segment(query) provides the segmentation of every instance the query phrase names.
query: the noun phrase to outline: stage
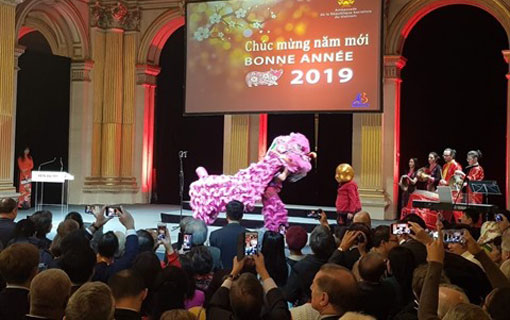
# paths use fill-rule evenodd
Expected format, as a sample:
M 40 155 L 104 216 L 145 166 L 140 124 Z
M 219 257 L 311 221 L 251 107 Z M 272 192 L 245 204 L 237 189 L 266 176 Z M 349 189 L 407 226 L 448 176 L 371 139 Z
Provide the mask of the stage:
M 177 242 L 178 232 L 178 223 L 180 219 L 180 207 L 176 205 L 152 204 L 144 205 L 123 205 L 123 208 L 130 212 L 134 217 L 136 229 L 156 228 L 159 222 L 166 222 L 171 234 L 172 243 Z M 316 209 L 318 207 L 289 205 L 286 207 L 289 212 L 289 224 L 303 226 L 310 233 L 313 228 L 320 223 L 317 219 L 306 217 L 306 213 Z M 253 213 L 245 213 L 241 224 L 249 229 L 257 230 L 263 228 L 263 216 L 259 213 L 261 206 L 257 205 Z M 65 215 L 58 206 L 47 205 L 43 208 L 52 212 L 53 216 L 53 224 L 51 233 L 47 236 L 51 239 L 55 236 L 58 225 L 64 219 Z M 93 216 L 84 212 L 85 205 L 69 205 L 69 212 L 74 211 L 79 212 L 82 216 L 85 223 L 91 223 L 95 220 Z M 104 226 L 104 232 L 111 231 L 125 231 L 125 229 L 115 217 Z M 226 223 L 225 218 L 225 213 L 221 213 L 214 224 L 209 226 L 209 233 L 220 228 Z M 336 225 L 336 214 L 334 208 L 326 207 L 321 208 L 327 213 L 330 225 Z M 36 209 L 32 208 L 27 210 L 19 210 L 16 222 L 34 213 Z M 372 220 L 372 227 L 374 228 L 379 225 L 389 225 L 394 221 L 376 220 Z M 186 203 L 182 212 L 182 217 L 192 216 L 192 211 L 188 209 Z

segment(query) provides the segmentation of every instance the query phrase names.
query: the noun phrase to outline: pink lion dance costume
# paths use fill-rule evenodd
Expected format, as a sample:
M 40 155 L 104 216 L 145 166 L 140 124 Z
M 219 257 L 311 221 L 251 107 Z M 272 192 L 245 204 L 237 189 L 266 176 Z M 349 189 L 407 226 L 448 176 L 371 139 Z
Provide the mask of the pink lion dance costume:
M 281 226 L 287 226 L 287 211 L 277 192 L 281 191 L 282 172 L 289 172 L 288 180 L 293 183 L 304 177 L 311 169 L 311 159 L 315 154 L 311 153 L 308 139 L 300 133 L 293 133 L 289 135 L 276 137 L 263 159 L 257 163 L 253 163 L 247 168 L 241 170 L 234 175 L 208 175 L 206 169 L 202 167 L 195 169 L 199 179 L 190 185 L 190 202 L 195 218 L 202 220 L 211 225 L 216 219 L 219 213 L 226 210 L 226 204 L 233 200 L 237 200 L 243 203 L 248 211 L 252 211 L 256 202 L 263 200 L 263 207 L 262 212 L 264 216 L 265 226 L 268 230 L 278 231 Z

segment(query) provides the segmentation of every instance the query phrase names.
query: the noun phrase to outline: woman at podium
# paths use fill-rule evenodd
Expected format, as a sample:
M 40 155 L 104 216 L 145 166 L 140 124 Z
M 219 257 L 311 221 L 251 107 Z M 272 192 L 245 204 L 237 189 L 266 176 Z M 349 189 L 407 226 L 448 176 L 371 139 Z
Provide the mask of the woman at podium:
M 23 154 L 18 157 L 17 162 L 19 170 L 19 191 L 20 195 L 18 203 L 18 208 L 27 209 L 31 207 L 31 175 L 34 165 L 32 157 L 30 154 L 30 150 L 28 146 L 23 150 Z

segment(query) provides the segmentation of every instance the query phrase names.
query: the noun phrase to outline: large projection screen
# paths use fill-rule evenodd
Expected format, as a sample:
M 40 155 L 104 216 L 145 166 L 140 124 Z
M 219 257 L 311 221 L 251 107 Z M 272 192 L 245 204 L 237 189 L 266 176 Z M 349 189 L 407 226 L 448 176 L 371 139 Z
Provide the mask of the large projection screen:
M 188 2 L 186 6 L 186 59 L 185 114 L 277 112 L 368 112 L 381 111 L 381 35 L 382 0 L 231 0 L 220 1 Z

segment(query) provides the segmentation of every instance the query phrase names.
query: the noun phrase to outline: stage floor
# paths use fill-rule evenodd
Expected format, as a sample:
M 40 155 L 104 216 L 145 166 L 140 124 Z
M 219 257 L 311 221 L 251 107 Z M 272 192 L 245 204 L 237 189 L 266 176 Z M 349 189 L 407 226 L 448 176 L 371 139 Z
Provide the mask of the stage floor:
M 180 206 L 174 205 L 152 204 L 141 204 L 139 205 L 123 205 L 123 207 L 133 215 L 136 229 L 156 228 L 158 223 L 161 222 L 161 214 L 171 215 L 171 220 L 177 223 L 167 223 L 173 243 L 177 241 L 178 233 L 178 223 L 180 215 Z M 53 225 L 51 233 L 47 236 L 51 239 L 55 236 L 58 225 L 64 218 L 67 212 L 63 213 L 58 206 L 45 205 L 44 209 L 52 212 L 53 216 Z M 303 225 L 310 230 L 319 223 L 318 220 L 306 217 L 289 215 L 289 224 Z M 81 214 L 85 223 L 90 223 L 94 222 L 94 216 L 84 213 L 85 205 L 69 205 L 68 212 L 75 211 Z M 259 213 L 245 213 L 242 220 L 252 224 L 256 222 L 261 226 L 263 225 L 263 216 Z M 109 231 L 126 231 L 118 220 L 114 218 L 104 226 L 104 232 Z M 16 222 L 36 212 L 34 208 L 26 210 L 19 210 Z M 389 225 L 393 221 L 388 221 L 372 220 L 372 227 L 374 228 L 379 225 Z M 218 224 L 209 226 L 209 234 L 213 231 L 221 228 L 221 224 Z M 192 211 L 184 209 L 182 212 L 183 217 L 192 215 Z M 218 216 L 220 221 L 225 218 L 225 213 L 222 213 Z M 336 224 L 334 219 L 328 219 L 331 225 Z M 299 208 L 299 206 L 288 206 L 289 212 L 293 208 Z M 303 207 L 307 209 L 313 207 Z M 331 208 L 323 208 L 327 210 Z

